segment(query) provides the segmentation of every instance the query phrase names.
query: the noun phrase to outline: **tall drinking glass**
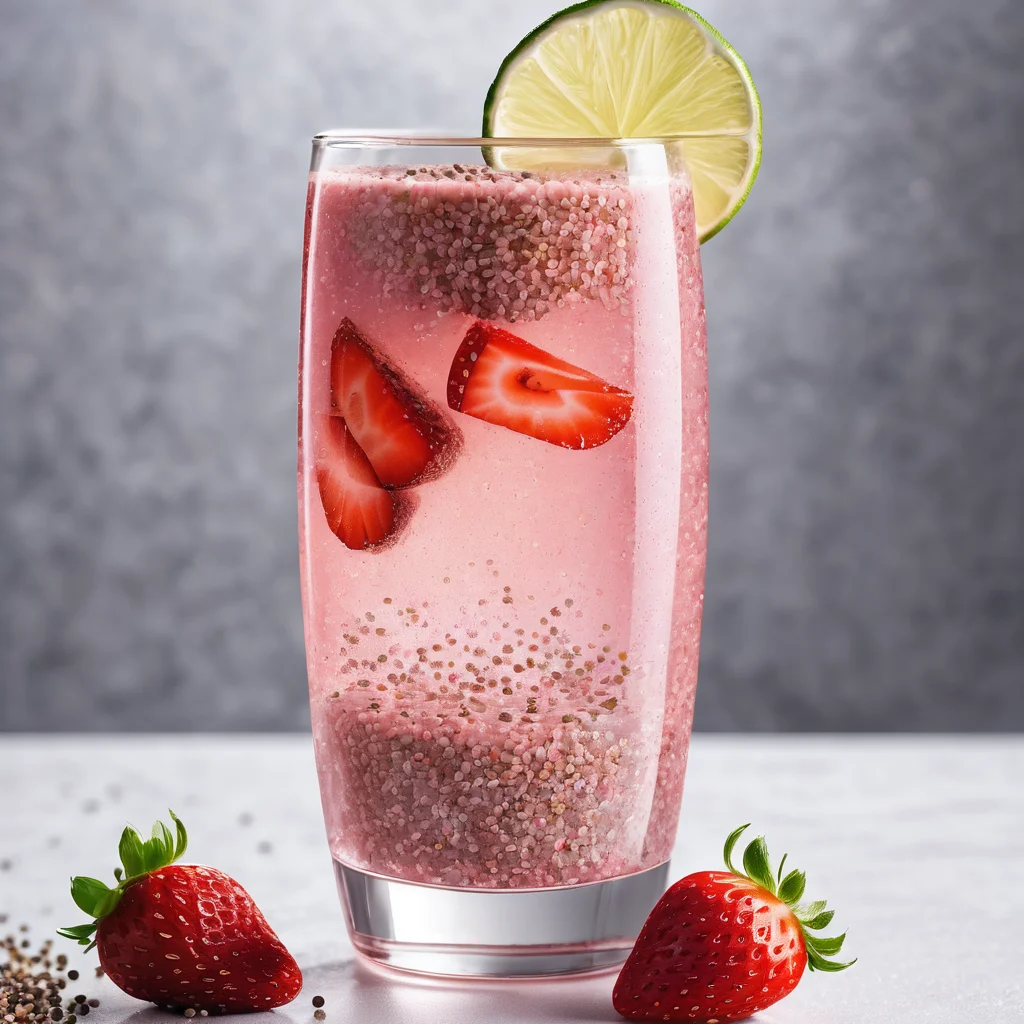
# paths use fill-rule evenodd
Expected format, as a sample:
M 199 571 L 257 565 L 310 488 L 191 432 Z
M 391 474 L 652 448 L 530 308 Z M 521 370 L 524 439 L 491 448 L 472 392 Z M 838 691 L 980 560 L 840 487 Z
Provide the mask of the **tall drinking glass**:
M 690 182 L 681 156 L 670 142 L 359 137 L 329 133 L 315 137 L 306 213 L 300 372 L 299 493 L 303 600 L 313 731 L 326 826 L 352 940 L 363 954 L 398 968 L 448 975 L 541 975 L 598 969 L 621 962 L 665 885 L 683 786 L 697 673 L 706 549 L 708 458 L 707 360 L 701 272 Z

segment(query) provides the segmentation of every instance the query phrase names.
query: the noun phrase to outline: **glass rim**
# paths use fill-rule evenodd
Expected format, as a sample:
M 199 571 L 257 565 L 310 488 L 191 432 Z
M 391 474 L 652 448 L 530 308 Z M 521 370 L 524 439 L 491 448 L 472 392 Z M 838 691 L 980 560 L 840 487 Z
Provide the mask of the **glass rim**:
M 602 137 L 477 137 L 442 131 L 359 129 L 334 129 L 316 133 L 311 140 L 315 148 L 469 147 L 474 148 L 500 147 L 517 148 L 622 148 L 641 145 L 663 145 L 688 139 L 710 137 L 709 133 L 681 133 L 676 135 L 628 138 Z

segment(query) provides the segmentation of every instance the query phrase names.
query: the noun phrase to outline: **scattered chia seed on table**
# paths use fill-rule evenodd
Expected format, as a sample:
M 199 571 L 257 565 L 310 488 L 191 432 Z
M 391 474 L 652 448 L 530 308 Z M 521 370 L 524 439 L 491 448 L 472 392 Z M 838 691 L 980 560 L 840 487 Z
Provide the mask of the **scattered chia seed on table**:
M 19 943 L 14 935 L 8 935 L 3 942 L 0 955 L 6 954 L 6 962 L 0 962 L 0 1020 L 5 1024 L 28 1024 L 60 1021 L 64 1024 L 76 1024 L 77 1018 L 74 1013 L 65 1014 L 62 991 L 67 985 L 63 973 L 67 965 L 67 957 L 62 954 L 52 958 L 52 943 L 47 939 L 34 954 L 22 951 L 32 945 L 28 939 Z M 100 1001 L 80 996 L 81 1003 L 70 1000 L 67 1008 L 88 1013 L 90 1005 L 98 1007 Z M 67 974 L 73 980 L 78 979 L 78 972 L 73 970 Z M 28 925 L 22 925 L 18 931 L 28 931 Z

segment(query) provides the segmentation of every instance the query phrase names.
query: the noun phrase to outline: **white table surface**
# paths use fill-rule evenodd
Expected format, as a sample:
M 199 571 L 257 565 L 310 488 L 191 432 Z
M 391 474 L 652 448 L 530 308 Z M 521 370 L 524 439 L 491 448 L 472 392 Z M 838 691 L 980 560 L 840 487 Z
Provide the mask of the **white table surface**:
M 837 910 L 835 925 L 849 929 L 848 952 L 860 962 L 842 975 L 807 975 L 795 993 L 756 1020 L 786 1024 L 1019 1024 L 1024 1020 L 1024 794 L 1024 738 L 699 737 L 694 740 L 672 877 L 720 866 L 720 844 L 731 827 L 748 820 L 766 834 L 775 858 L 788 850 L 792 864 L 808 871 L 808 898 L 827 898 Z M 186 820 L 191 838 L 188 859 L 225 869 L 249 889 L 304 971 L 306 986 L 296 1002 L 276 1012 L 280 1023 L 313 1024 L 310 996 L 325 996 L 328 1024 L 558 1024 L 617 1021 L 609 1001 L 614 974 L 579 980 L 457 984 L 409 981 L 369 968 L 355 956 L 345 934 L 323 831 L 310 742 L 307 737 L 16 737 L 0 734 L 4 825 L 0 830 L 0 913 L 10 917 L 0 936 L 25 920 L 38 938 L 82 918 L 67 895 L 68 876 L 80 873 L 106 878 L 114 867 L 118 835 L 126 820 L 145 830 L 170 806 Z M 168 1018 L 93 976 L 94 952 L 85 958 L 59 939 L 83 972 L 80 990 L 103 1000 L 88 1024 L 155 1024 Z

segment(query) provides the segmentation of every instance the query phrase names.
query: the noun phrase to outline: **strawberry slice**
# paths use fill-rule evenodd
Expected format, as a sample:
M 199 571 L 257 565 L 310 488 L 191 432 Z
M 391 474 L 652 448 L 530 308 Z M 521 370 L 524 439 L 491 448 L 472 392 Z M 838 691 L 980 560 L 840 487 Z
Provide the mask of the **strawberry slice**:
M 634 396 L 627 391 L 614 386 L 586 370 L 558 358 L 528 342 L 490 324 L 479 321 L 471 327 L 454 358 L 448 379 L 448 404 L 454 410 L 568 449 L 582 450 L 604 445 L 630 421 Z
M 450 430 L 427 400 L 416 395 L 411 386 L 374 351 L 348 318 L 342 320 L 332 342 L 331 385 L 332 410 L 343 419 L 383 485 L 392 488 L 404 487 L 419 482 L 439 468 L 439 460 L 450 439 Z
M 322 503 L 330 529 L 349 549 L 360 550 L 380 543 L 395 529 L 397 515 L 394 496 L 383 486 L 373 467 L 341 418 L 332 416 L 319 417 L 316 472 Z

